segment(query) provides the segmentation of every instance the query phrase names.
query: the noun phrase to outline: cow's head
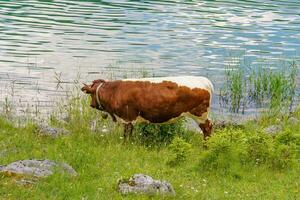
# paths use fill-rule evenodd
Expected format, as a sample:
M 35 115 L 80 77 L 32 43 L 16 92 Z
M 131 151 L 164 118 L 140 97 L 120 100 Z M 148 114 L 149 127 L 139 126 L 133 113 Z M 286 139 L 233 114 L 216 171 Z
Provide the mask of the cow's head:
M 91 98 L 91 103 L 90 105 L 91 107 L 99 109 L 99 105 L 100 106 L 97 102 L 97 97 L 95 96 L 99 94 L 96 94 L 97 87 L 101 84 L 105 82 L 104 80 L 100 79 L 97 80 L 94 80 L 92 84 L 90 85 L 84 84 L 84 87 L 81 88 L 82 91 L 87 94 L 90 94 L 92 99 Z

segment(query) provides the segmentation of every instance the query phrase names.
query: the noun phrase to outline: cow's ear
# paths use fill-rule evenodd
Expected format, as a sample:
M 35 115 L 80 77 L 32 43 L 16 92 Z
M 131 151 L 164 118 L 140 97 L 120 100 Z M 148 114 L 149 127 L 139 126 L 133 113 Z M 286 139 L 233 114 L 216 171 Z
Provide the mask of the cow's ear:
M 92 89 L 89 85 L 85 84 L 83 85 L 85 86 L 81 88 L 81 92 L 82 91 L 87 94 L 88 94 L 92 93 Z

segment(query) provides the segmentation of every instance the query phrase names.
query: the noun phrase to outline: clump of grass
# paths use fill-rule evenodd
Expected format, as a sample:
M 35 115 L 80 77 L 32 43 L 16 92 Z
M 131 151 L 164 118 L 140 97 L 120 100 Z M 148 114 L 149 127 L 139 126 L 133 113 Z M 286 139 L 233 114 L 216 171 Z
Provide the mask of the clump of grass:
M 245 80 L 245 72 L 243 68 L 238 68 L 233 66 L 229 66 L 225 71 L 226 80 L 224 85 L 225 86 L 220 89 L 220 95 L 218 96 L 222 99 L 220 99 L 223 104 L 224 105 L 228 106 L 230 112 L 237 113 L 239 113 L 241 108 L 243 113 L 244 111 L 246 98 L 245 100 L 245 87 L 246 89 Z
M 187 158 L 191 152 L 192 146 L 192 145 L 186 142 L 186 141 L 179 137 L 175 137 L 172 142 L 169 146 L 169 150 L 170 149 L 172 153 L 172 157 L 168 162 L 169 165 L 174 166 L 179 165 L 187 160 Z
M 291 61 L 287 66 L 283 64 L 283 67 L 275 69 L 271 69 L 271 67 L 262 67 L 262 66 L 254 68 L 246 67 L 242 65 L 231 66 L 227 67 L 225 71 L 226 81 L 224 85 L 220 90 L 220 100 L 222 105 L 228 108 L 230 112 L 239 113 L 241 110 L 243 114 L 246 107 L 250 107 L 254 105 L 257 108 L 269 108 L 271 114 L 275 115 L 281 112 L 289 113 L 292 111 L 296 96 L 296 91 L 297 65 L 295 61 Z
M 4 116 L 9 117 L 11 117 L 13 114 L 15 106 L 14 103 L 15 105 L 15 84 L 16 80 L 12 80 L 14 81 L 11 81 L 7 89 L 8 93 L 5 97 L 4 99 L 3 108 L 3 112 Z
M 5 116 L 10 116 L 12 113 L 13 108 L 13 104 L 9 99 L 8 97 L 5 97 L 4 102 L 3 108 L 3 112 Z
M 201 170 L 208 171 L 219 171 L 220 173 L 227 174 L 235 173 L 237 171 L 242 171 L 245 169 L 255 167 L 265 167 L 277 170 L 283 170 L 297 165 L 297 159 L 300 157 L 298 152 L 300 145 L 300 132 L 291 133 L 291 129 L 288 128 L 274 137 L 271 136 L 256 128 L 258 130 L 253 130 L 253 125 L 252 125 L 243 129 L 228 129 L 220 130 L 207 142 L 208 150 L 201 155 L 200 163 L 199 165 Z
M 174 122 L 169 124 L 158 124 L 144 123 L 140 123 L 135 126 L 135 134 L 137 137 L 137 141 L 142 144 L 148 147 L 156 147 L 165 146 L 169 145 L 176 136 L 183 137 L 187 137 L 187 132 L 184 127 L 184 122 L 182 118 L 175 123 Z

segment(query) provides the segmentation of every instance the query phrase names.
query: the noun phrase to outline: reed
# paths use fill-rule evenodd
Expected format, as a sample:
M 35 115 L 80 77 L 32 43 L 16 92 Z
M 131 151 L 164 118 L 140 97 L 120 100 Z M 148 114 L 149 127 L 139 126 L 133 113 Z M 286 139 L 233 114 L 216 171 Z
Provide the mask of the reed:
M 277 114 L 281 112 L 292 112 L 295 101 L 297 97 L 296 90 L 297 92 L 297 65 L 295 60 L 288 63 L 285 63 L 280 67 L 273 69 L 272 66 L 245 67 L 242 65 L 230 66 L 225 69 L 225 74 L 226 80 L 224 86 L 220 88 L 220 92 L 219 94 L 221 103 L 220 104 L 231 112 L 238 113 L 241 111 L 244 113 L 245 109 L 253 106 L 256 108 L 268 108 L 271 114 Z

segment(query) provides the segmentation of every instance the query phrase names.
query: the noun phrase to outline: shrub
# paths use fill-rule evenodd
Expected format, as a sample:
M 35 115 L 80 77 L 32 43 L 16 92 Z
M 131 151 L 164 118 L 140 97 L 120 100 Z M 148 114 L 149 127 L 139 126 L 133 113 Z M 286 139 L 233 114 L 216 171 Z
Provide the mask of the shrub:
M 172 155 L 172 159 L 167 163 L 173 166 L 178 165 L 185 161 L 190 153 L 192 148 L 192 145 L 186 142 L 181 138 L 179 137 L 175 137 L 170 145 L 169 146 L 170 151 L 171 149 Z
M 300 135 L 294 133 L 290 130 L 287 130 L 282 133 L 276 136 L 275 141 L 274 147 L 272 153 L 270 157 L 270 161 L 271 167 L 279 169 L 283 169 L 289 167 L 290 167 L 297 161 L 297 157 L 299 157 L 300 143 Z
M 251 163 L 257 165 L 263 164 L 267 162 L 270 156 L 271 150 L 273 146 L 272 138 L 265 134 L 261 133 L 256 133 L 254 132 L 247 136 L 247 138 L 245 142 L 246 150 L 246 158 L 247 163 Z
M 279 144 L 291 145 L 295 145 L 299 146 L 300 144 L 300 135 L 292 132 L 291 130 L 286 130 L 282 133 L 277 135 L 275 139 L 275 141 Z
M 158 124 L 140 123 L 135 126 L 135 130 L 136 130 L 138 134 L 134 134 L 139 136 L 138 139 L 141 143 L 147 146 L 161 146 L 161 145 L 165 146 L 171 143 L 171 142 L 175 136 L 186 137 L 186 132 L 183 125 L 183 120 L 179 120 L 175 123 Z
M 246 167 L 265 166 L 277 169 L 282 169 L 290 167 L 297 161 L 297 153 L 299 152 L 300 140 L 300 136 L 296 133 L 294 133 L 289 130 L 285 131 L 274 138 L 259 131 L 255 132 L 252 129 L 248 131 L 247 130 L 225 129 L 212 136 L 208 142 L 207 141 L 208 150 L 201 155 L 200 162 L 200 168 L 205 171 L 217 171 L 223 173 L 230 173 L 238 171 L 243 168 Z
M 288 145 L 282 144 L 280 145 L 276 145 L 276 148 L 272 149 L 274 150 L 270 158 L 270 164 L 272 168 L 279 169 L 284 169 L 292 166 L 296 161 L 296 152 L 295 145 Z
M 245 153 L 245 147 L 242 142 L 243 138 L 241 132 L 241 131 L 229 129 L 216 134 L 212 137 L 210 139 L 207 143 L 208 149 L 207 151 L 203 153 L 200 159 L 200 168 L 205 171 L 210 170 L 214 171 L 218 171 L 226 174 L 238 170 L 243 162 L 243 158 Z

